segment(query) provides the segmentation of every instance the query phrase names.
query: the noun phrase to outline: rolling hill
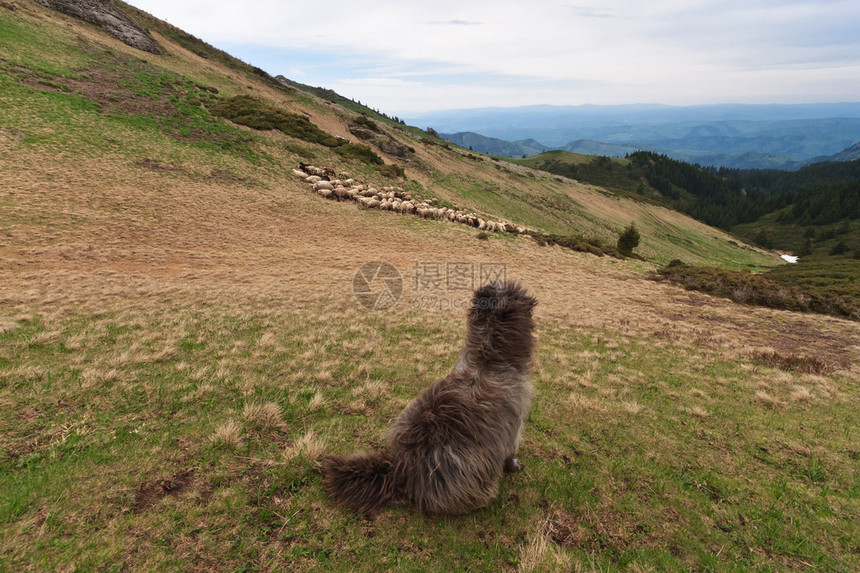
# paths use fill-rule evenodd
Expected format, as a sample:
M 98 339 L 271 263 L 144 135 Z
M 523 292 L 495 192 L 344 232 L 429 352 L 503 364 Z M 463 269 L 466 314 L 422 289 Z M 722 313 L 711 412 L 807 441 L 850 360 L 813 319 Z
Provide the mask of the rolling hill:
M 4 0 L 0 5 L 0 561 L 2 570 L 420 570 L 529 571 L 636 568 L 640 570 L 857 569 L 860 503 L 857 473 L 858 335 L 855 323 L 841 319 L 737 304 L 653 280 L 653 270 L 674 259 L 735 269 L 760 269 L 779 264 L 778 256 L 670 209 L 569 178 L 470 152 L 326 91 L 282 81 L 122 2 Z M 538 351 L 533 370 L 535 397 L 519 454 L 527 470 L 503 478 L 498 497 L 485 509 L 462 517 L 425 516 L 406 507 L 387 507 L 372 517 L 357 516 L 331 504 L 323 490 L 319 463 L 323 455 L 381 448 L 390 421 L 421 390 L 447 372 L 458 356 L 472 286 L 501 275 L 520 281 L 537 297 Z M 533 234 L 503 233 L 326 199 L 291 173 L 302 163 L 328 168 L 332 174 L 528 228 Z M 581 236 L 610 246 L 631 221 L 642 231 L 636 258 L 597 257 L 544 242 L 542 235 Z M 356 294 L 363 265 L 388 262 L 398 282 L 388 309 L 370 310 Z M 91 11 L 110 6 L 154 41 L 152 52 L 135 47 Z

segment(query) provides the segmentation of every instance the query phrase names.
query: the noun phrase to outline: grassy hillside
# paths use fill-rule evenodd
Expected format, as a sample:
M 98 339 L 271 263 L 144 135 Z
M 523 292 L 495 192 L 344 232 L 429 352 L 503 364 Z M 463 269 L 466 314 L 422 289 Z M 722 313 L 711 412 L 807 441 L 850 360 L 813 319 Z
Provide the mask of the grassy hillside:
M 373 147 L 384 166 L 277 129 L 255 129 L 217 115 L 218 103 L 250 95 L 289 118 L 299 116 L 329 136 L 366 146 L 348 130 L 358 112 L 278 82 L 186 35 L 134 11 L 164 50 L 162 56 L 139 52 L 92 26 L 25 0 L 0 3 L 0 529 L 0 570 L 471 570 L 852 570 L 860 568 L 860 476 L 857 472 L 858 336 L 856 324 L 834 318 L 742 306 L 646 279 L 655 266 L 675 258 L 742 269 L 772 264 L 775 258 L 666 208 L 626 199 L 585 184 L 478 156 L 376 115 L 381 130 L 414 151 L 398 158 Z M 451 368 L 461 343 L 470 283 L 500 272 L 521 281 L 537 298 L 538 350 L 533 377 L 536 397 L 519 454 L 527 470 L 503 479 L 499 496 L 488 508 L 463 517 L 424 516 L 406 507 L 386 508 L 373 518 L 358 517 L 330 504 L 322 490 L 319 462 L 323 455 L 381 448 L 390 422 L 411 398 Z M 600 258 L 506 233 L 479 239 L 476 229 L 324 200 L 288 173 L 302 161 L 325 165 L 380 186 L 389 185 L 553 234 L 584 234 L 612 244 L 622 228 L 634 220 L 642 233 L 641 259 Z M 353 278 L 363 262 L 391 262 L 403 276 L 402 298 L 388 311 L 367 311 L 353 296 Z M 389 176 L 392 163 L 404 168 L 405 177 Z

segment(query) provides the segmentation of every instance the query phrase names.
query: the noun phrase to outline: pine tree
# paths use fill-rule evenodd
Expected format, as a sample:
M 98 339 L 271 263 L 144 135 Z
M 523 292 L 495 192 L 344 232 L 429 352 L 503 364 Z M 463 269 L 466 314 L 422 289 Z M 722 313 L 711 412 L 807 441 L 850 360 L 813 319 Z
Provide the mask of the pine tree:
M 634 223 L 632 223 L 626 227 L 619 237 L 617 244 L 618 251 L 625 256 L 632 256 L 632 250 L 639 245 L 640 239 L 640 234 Z

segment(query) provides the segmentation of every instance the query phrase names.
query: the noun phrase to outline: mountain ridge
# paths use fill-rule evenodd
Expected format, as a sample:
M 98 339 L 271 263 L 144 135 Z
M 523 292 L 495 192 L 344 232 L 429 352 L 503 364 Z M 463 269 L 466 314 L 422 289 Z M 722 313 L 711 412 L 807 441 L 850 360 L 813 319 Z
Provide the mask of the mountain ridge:
M 623 156 L 633 150 L 645 150 L 664 153 L 678 160 L 720 167 L 795 169 L 819 158 L 835 156 L 860 140 L 860 104 L 843 103 L 835 104 L 695 106 L 685 107 L 650 105 L 618 106 L 546 106 L 450 111 L 407 118 L 410 122 L 431 127 L 437 131 L 450 134 L 469 132 L 509 143 L 530 139 L 536 141 L 546 149 L 586 150 L 580 142 L 599 142 L 607 156 Z M 521 148 L 496 141 L 486 149 L 509 149 L 509 158 L 529 154 L 534 147 Z

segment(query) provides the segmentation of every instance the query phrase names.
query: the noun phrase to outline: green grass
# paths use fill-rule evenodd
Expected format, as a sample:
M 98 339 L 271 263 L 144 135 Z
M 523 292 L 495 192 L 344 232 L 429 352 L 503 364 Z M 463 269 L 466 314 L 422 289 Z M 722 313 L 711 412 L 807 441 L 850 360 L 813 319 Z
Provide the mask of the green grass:
M 28 564 L 51 569 L 73 561 L 81 569 L 108 563 L 184 569 L 201 562 L 237 570 L 301 566 L 335 570 L 376 570 L 380 567 L 424 568 L 438 562 L 453 570 L 495 571 L 515 567 L 534 538 L 543 530 L 562 560 L 617 570 L 633 565 L 679 571 L 702 565 L 716 570 L 784 568 L 841 571 L 858 566 L 850 548 L 857 538 L 860 493 L 851 453 L 857 383 L 838 377 L 833 380 L 848 394 L 841 400 L 785 401 L 775 409 L 754 399 L 755 388 L 772 375 L 768 368 L 751 377 L 743 365 L 683 343 L 687 355 L 655 353 L 651 340 L 619 338 L 618 333 L 554 328 L 541 334 L 536 403 L 529 419 L 521 455 L 528 471 L 504 479 L 499 496 L 488 508 L 460 518 L 426 517 L 405 508 L 388 508 L 371 522 L 330 507 L 322 491 L 317 459 L 321 452 L 377 448 L 388 421 L 405 402 L 451 363 L 460 328 L 450 323 L 330 311 L 314 314 L 205 315 L 176 309 L 169 318 L 141 312 L 62 320 L 25 320 L 3 335 L 4 361 L 0 367 L 0 396 L 6 405 L 0 425 L 7 446 L 0 467 L 4 569 Z M 277 423 L 267 425 L 247 414 L 247 404 L 275 403 Z M 425 372 L 409 356 L 438 344 L 439 367 Z M 226 446 L 214 439 L 217 429 L 230 419 L 237 423 L 238 445 Z M 292 450 L 310 430 L 327 443 L 322 451 Z M 317 392 L 324 398 L 321 406 L 309 406 Z M 366 343 L 385 339 L 385 347 Z
M 75 44 L 63 30 L 52 27 L 50 34 L 44 33 L 44 28 L 19 16 L 15 12 L 4 9 L 3 16 L 0 20 L 0 53 L 3 53 L 3 66 L 19 66 L 36 70 L 46 77 L 60 76 L 73 77 L 78 76 L 78 70 L 87 64 L 89 57 L 85 50 Z

